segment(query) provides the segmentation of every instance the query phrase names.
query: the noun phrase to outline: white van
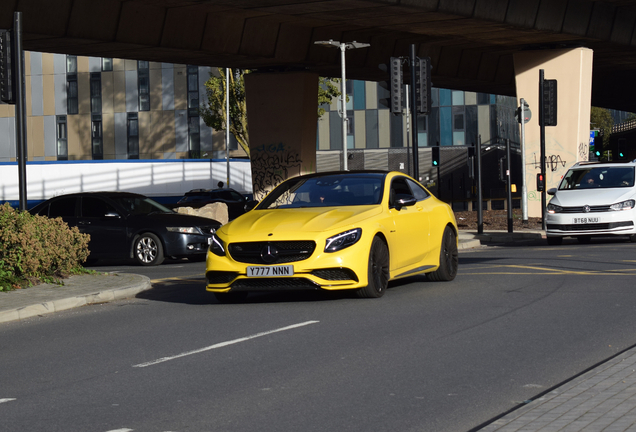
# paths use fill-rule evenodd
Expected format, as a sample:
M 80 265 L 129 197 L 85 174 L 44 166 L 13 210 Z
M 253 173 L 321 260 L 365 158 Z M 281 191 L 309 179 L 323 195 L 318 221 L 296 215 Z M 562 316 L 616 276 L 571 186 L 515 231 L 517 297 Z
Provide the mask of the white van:
M 607 163 L 589 162 L 580 162 L 571 167 L 565 175 L 557 188 L 548 189 L 547 193 L 553 196 L 547 205 L 546 220 L 546 232 L 548 244 L 557 245 L 562 243 L 563 237 L 570 236 L 576 237 L 580 243 L 588 243 L 593 236 L 627 235 L 632 242 L 636 242 L 636 197 L 635 176 L 636 160 L 631 162 L 611 162 Z

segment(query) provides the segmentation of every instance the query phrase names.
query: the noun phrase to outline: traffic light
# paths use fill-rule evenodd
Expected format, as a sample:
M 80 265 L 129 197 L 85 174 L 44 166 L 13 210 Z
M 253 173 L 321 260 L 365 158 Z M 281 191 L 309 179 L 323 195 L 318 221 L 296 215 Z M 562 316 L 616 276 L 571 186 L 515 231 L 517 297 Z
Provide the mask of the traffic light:
M 415 86 L 416 90 L 416 108 L 418 113 L 427 114 L 430 112 L 431 104 L 431 61 L 429 57 L 424 58 L 416 58 L 415 72 L 416 74 Z
M 557 126 L 557 80 L 552 80 L 544 80 L 543 95 L 544 93 L 543 116 L 543 126 Z
M 15 86 L 15 75 L 13 70 L 14 64 L 13 60 L 12 37 L 12 31 L 1 29 L 0 32 L 0 101 L 11 104 L 15 104 L 16 93 Z
M 432 166 L 435 167 L 439 167 L 440 165 L 440 148 L 439 146 L 431 147 L 432 151 Z
M 393 114 L 402 114 L 403 97 L 402 58 L 398 57 L 391 57 L 389 65 L 381 64 L 380 63 L 379 68 L 384 71 L 389 73 L 389 81 L 379 82 L 379 87 L 385 90 L 386 98 L 379 94 L 380 98 L 379 101 L 382 106 L 389 108 Z
M 617 144 L 617 159 L 620 160 L 626 160 L 627 158 L 626 140 L 623 138 L 619 138 Z
M 539 192 L 541 192 L 545 190 L 545 182 L 544 175 L 540 173 L 539 172 L 536 176 L 536 190 Z

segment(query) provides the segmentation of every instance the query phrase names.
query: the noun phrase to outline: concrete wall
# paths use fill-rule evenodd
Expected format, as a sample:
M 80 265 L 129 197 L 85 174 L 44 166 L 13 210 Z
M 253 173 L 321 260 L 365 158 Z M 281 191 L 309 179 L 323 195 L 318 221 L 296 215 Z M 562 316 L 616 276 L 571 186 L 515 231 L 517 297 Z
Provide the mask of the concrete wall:
M 540 172 L 541 163 L 540 151 L 539 102 L 539 70 L 544 69 L 544 79 L 557 79 L 557 126 L 549 126 L 545 127 L 546 169 L 546 188 L 556 187 L 568 168 L 577 162 L 588 161 L 591 101 L 592 65 L 593 51 L 584 47 L 567 50 L 529 51 L 516 53 L 514 57 L 517 98 L 523 98 L 529 105 L 533 116 L 525 126 L 525 152 L 526 182 L 528 193 L 528 214 L 532 217 L 541 216 L 541 193 L 536 191 L 536 174 Z

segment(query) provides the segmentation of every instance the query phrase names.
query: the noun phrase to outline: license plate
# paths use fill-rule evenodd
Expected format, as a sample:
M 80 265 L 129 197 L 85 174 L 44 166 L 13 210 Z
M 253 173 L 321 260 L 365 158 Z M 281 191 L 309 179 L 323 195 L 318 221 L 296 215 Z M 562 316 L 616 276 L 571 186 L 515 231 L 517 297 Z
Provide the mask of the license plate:
M 286 265 L 282 266 L 247 266 L 247 277 L 282 277 L 293 276 L 294 272 L 293 265 Z
M 585 218 L 573 218 L 573 224 L 583 224 L 594 223 L 598 223 L 600 218 L 598 217 L 589 217 Z

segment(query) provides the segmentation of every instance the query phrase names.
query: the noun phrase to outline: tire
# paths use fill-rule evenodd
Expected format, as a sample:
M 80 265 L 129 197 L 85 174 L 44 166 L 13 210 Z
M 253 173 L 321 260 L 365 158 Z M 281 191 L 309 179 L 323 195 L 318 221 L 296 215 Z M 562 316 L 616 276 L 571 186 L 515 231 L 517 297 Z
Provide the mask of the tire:
M 369 255 L 368 268 L 368 284 L 366 287 L 359 289 L 357 293 L 360 298 L 378 298 L 383 296 L 388 286 L 390 261 L 388 248 L 381 238 L 375 237 L 372 243 Z
M 235 292 L 213 293 L 219 303 L 226 304 L 241 303 L 245 301 L 249 293 L 244 291 L 238 291 L 240 292 Z
M 561 245 L 563 241 L 563 237 L 547 237 L 547 241 L 548 245 Z
M 145 266 L 151 266 L 160 265 L 164 260 L 164 256 L 162 244 L 158 237 L 151 233 L 143 233 L 134 241 L 133 253 L 135 261 L 140 265 Z
M 456 277 L 458 270 L 458 255 L 457 240 L 455 232 L 450 226 L 446 226 L 443 234 L 440 251 L 440 261 L 439 268 L 435 271 L 427 274 L 428 279 L 435 281 L 451 281 Z
M 589 244 L 591 241 L 591 236 L 577 236 L 577 241 L 581 244 Z
M 634 235 L 630 235 L 629 238 L 630 242 L 636 243 L 636 234 L 632 234 Z

